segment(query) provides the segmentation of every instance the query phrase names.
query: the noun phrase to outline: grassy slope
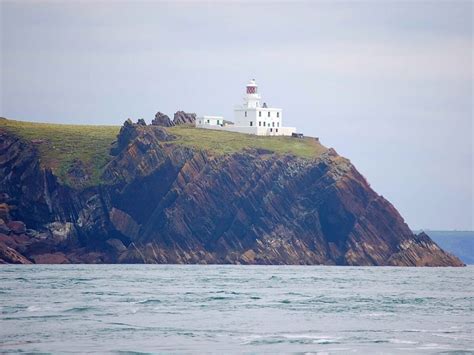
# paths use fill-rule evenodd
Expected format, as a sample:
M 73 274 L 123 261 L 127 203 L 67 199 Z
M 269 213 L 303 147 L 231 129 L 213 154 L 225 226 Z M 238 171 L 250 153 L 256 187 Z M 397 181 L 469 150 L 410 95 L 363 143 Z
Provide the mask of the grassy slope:
M 194 128 L 190 126 L 178 126 L 167 128 L 169 132 L 178 137 L 177 143 L 210 151 L 219 154 L 227 154 L 236 152 L 246 148 L 259 148 L 264 149 L 281 154 L 291 154 L 301 157 L 310 159 L 315 157 L 324 152 L 326 148 L 313 138 L 298 139 L 290 137 L 275 137 L 259 136 L 229 132 Z
M 0 120 L 0 128 L 4 128 L 22 138 L 29 141 L 38 141 L 36 145 L 39 149 L 42 165 L 51 168 L 63 181 L 67 182 L 67 178 L 66 174 L 71 164 L 75 159 L 79 159 L 89 168 L 92 175 L 91 184 L 99 182 L 102 169 L 110 159 L 109 153 L 110 145 L 115 139 L 120 129 L 120 126 L 71 125 L 24 122 L 25 121 L 3 120 Z
M 0 129 L 3 128 L 26 140 L 35 142 L 39 150 L 42 165 L 51 168 L 64 182 L 68 183 L 67 172 L 75 158 L 81 160 L 89 169 L 92 175 L 91 184 L 100 183 L 100 176 L 103 168 L 111 158 L 109 151 L 111 143 L 115 140 L 120 128 L 119 126 L 79 125 L 73 125 L 38 123 L 0 119 Z M 174 143 L 211 151 L 216 154 L 226 154 L 236 152 L 246 148 L 260 148 L 283 154 L 291 154 L 305 158 L 314 158 L 326 150 L 317 140 L 311 138 L 297 139 L 289 137 L 261 137 L 237 133 L 198 129 L 188 126 L 178 126 L 167 129 L 178 138 Z

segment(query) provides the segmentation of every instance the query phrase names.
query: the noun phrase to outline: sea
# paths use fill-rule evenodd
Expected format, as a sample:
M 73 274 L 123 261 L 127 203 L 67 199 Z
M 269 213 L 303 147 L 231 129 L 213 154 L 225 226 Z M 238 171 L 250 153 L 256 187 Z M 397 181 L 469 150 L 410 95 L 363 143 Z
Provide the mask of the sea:
M 0 353 L 105 353 L 128 354 L 165 353 L 253 353 L 364 354 L 368 353 L 409 354 L 459 354 L 474 353 L 474 267 L 454 268 L 345 267 L 331 266 L 248 266 L 226 265 L 6 265 L 0 267 Z

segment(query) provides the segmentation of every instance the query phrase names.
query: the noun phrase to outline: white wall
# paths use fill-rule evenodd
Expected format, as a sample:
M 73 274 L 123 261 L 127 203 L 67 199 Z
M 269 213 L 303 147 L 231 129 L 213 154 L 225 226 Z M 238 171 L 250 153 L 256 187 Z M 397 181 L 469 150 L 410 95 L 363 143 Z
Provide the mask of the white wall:
M 235 132 L 239 133 L 252 134 L 262 136 L 291 136 L 292 133 L 296 132 L 296 128 L 292 127 L 281 127 L 276 131 L 277 128 L 269 127 L 240 126 L 232 125 L 221 126 L 205 124 L 203 125 L 196 125 L 198 128 L 215 130 Z
M 202 117 L 198 117 L 195 122 L 196 127 L 207 126 L 205 125 L 215 126 L 222 125 L 224 121 L 224 118 L 221 116 L 204 116 Z
M 239 107 L 234 110 L 234 119 L 235 125 L 240 126 L 250 126 L 250 122 L 253 122 L 253 126 L 264 127 L 282 127 L 282 109 L 274 108 L 249 108 Z M 247 113 L 247 117 L 245 117 L 245 113 Z
M 234 124 L 237 126 L 250 127 L 250 122 L 252 122 L 252 126 L 256 126 L 255 121 L 256 123 L 256 117 L 257 113 L 255 109 L 249 108 L 239 108 L 234 110 Z

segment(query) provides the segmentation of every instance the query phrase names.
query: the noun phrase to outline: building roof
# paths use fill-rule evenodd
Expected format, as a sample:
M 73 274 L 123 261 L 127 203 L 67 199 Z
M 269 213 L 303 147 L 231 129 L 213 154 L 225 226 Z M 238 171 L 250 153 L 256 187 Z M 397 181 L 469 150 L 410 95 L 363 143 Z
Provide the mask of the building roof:
M 252 81 L 251 79 L 247 85 L 247 87 L 257 87 L 258 85 L 256 83 L 255 79 L 252 79 Z

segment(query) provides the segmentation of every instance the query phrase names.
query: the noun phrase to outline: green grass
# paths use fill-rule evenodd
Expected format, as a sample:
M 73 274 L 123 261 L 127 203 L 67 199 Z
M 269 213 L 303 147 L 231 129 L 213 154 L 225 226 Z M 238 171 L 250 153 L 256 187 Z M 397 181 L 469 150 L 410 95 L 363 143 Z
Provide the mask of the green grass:
M 50 168 L 63 182 L 68 183 L 67 172 L 74 160 L 78 159 L 82 161 L 91 173 L 90 185 L 100 182 L 100 176 L 104 167 L 111 158 L 109 154 L 110 145 L 115 140 L 120 128 L 119 126 L 79 125 L 73 125 L 42 123 L 38 123 L 0 119 L 0 128 L 3 128 L 26 140 L 36 142 L 39 151 L 42 166 Z
M 308 159 L 315 158 L 326 150 L 316 139 L 306 137 L 302 139 L 287 137 L 282 137 L 258 136 L 238 133 L 204 129 L 200 129 L 190 126 L 174 126 L 167 130 L 178 138 L 176 143 L 191 147 L 207 150 L 217 154 L 230 154 L 248 148 L 256 148 L 268 150 L 278 154 L 289 154 Z
M 73 184 L 68 177 L 68 170 L 76 159 L 82 161 L 91 175 L 87 185 L 94 185 L 101 182 L 100 178 L 105 166 L 112 158 L 109 153 L 111 143 L 115 140 L 120 128 L 119 126 L 84 125 L 75 125 L 40 123 L 10 120 L 0 118 L 0 129 L 5 129 L 28 141 L 32 141 L 38 149 L 42 166 L 49 168 L 66 184 Z M 230 154 L 248 148 L 260 148 L 279 154 L 290 154 L 309 159 L 315 158 L 327 149 L 313 138 L 298 139 L 289 137 L 265 137 L 229 132 L 201 129 L 189 126 L 168 127 L 169 132 L 178 138 L 172 143 L 209 151 L 214 154 Z

